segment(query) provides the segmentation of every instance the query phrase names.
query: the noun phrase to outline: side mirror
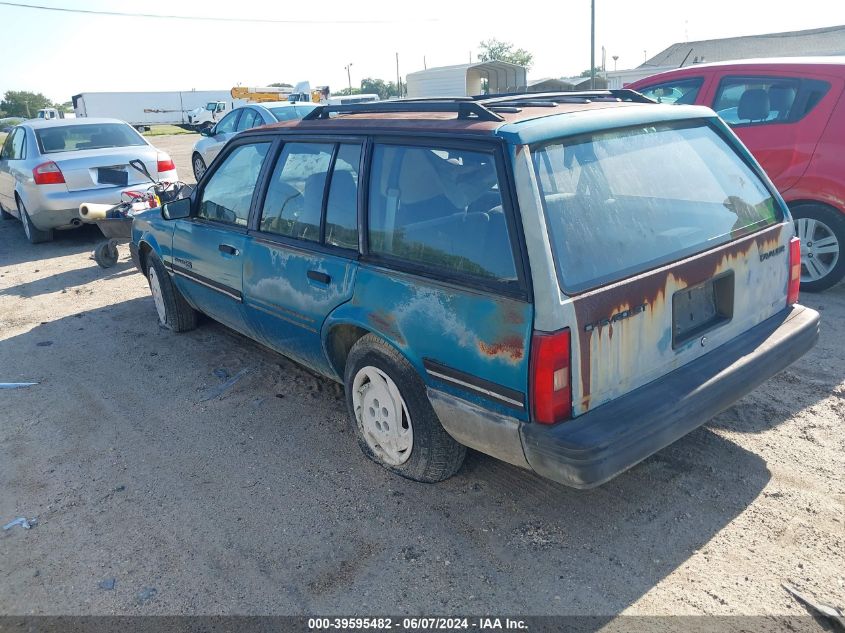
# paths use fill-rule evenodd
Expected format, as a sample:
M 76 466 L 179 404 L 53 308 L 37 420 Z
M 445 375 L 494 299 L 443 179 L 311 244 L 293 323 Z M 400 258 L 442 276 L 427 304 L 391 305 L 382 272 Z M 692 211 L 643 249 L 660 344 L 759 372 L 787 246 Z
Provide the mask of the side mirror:
M 212 132 L 214 128 L 204 128 L 200 130 L 200 135 L 205 137 L 209 137 L 213 136 Z
M 183 219 L 191 217 L 192 205 L 192 199 L 189 197 L 185 197 L 174 201 L 163 204 L 161 208 L 161 215 L 163 219 L 168 220 Z

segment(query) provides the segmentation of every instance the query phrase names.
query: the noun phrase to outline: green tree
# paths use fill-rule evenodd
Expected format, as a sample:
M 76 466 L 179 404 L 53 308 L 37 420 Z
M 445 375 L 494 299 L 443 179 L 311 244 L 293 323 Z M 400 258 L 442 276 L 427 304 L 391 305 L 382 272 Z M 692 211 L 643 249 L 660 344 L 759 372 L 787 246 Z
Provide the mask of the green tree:
M 579 74 L 579 77 L 585 78 L 591 76 L 591 72 L 590 69 L 586 69 Z M 603 71 L 601 67 L 597 66 L 595 68 L 595 72 L 597 76 L 601 74 Z
M 361 82 L 361 92 L 368 94 L 377 94 L 381 100 L 399 96 L 399 94 L 395 82 L 390 81 L 386 82 L 382 79 L 364 78 Z
M 513 43 L 505 42 L 492 38 L 479 43 L 480 50 L 477 56 L 478 60 L 482 62 L 498 60 L 517 64 L 529 69 L 533 63 L 533 54 L 521 48 L 515 49 Z
M 0 109 L 6 112 L 8 116 L 14 116 L 30 118 L 34 117 L 39 109 L 53 107 L 52 102 L 41 93 L 35 93 L 24 91 L 7 91 L 3 100 L 0 104 Z
M 335 92 L 335 94 L 339 96 L 347 96 L 362 93 L 361 89 L 357 88 L 352 88 L 351 90 L 348 88 L 344 88 Z
M 58 103 L 55 104 L 55 108 L 66 113 L 70 113 L 74 112 L 73 105 L 73 101 L 68 101 L 60 104 Z
M 270 87 L 294 88 L 293 87 L 293 85 L 288 83 L 280 82 L 275 82 L 277 83 L 271 83 L 267 85 Z

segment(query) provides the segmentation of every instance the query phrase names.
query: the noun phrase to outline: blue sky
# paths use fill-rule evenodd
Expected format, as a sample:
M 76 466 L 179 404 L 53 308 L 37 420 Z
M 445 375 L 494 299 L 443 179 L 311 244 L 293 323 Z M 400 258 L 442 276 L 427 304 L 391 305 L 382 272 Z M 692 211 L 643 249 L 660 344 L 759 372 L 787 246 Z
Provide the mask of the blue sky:
M 528 77 L 573 75 L 589 67 L 589 0 L 470 3 L 450 0 L 356 2 L 329 0 L 314 2 L 203 1 L 147 0 L 142 4 L 97 0 L 39 0 L 43 5 L 115 11 L 142 11 L 146 13 L 270 19 L 392 21 L 386 24 L 276 24 L 128 18 L 67 14 L 0 6 L 0 93 L 10 89 L 42 92 L 55 101 L 67 101 L 73 93 L 88 91 L 227 89 L 234 85 L 263 85 L 275 81 L 308 81 L 337 89 L 347 86 L 346 66 L 350 61 L 353 85 L 366 76 L 396 79 L 395 53 L 399 52 L 401 74 L 422 69 L 424 55 L 428 66 L 462 63 L 477 52 L 478 41 L 492 37 L 509 41 L 534 53 L 536 62 Z M 605 45 L 610 69 L 617 54 L 619 69 L 633 67 L 674 42 L 845 24 L 845 1 L 803 0 L 799 5 L 775 2 L 724 0 L 691 3 L 678 0 L 597 0 L 597 63 Z

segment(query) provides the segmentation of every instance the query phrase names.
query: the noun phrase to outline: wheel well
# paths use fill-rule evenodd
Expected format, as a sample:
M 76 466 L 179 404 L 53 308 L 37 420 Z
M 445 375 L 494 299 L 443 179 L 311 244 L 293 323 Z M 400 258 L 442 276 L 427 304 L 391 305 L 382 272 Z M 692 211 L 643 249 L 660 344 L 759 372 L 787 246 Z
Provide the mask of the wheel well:
M 346 360 L 350 351 L 352 346 L 362 337 L 370 333 L 369 331 L 358 326 L 347 324 L 333 326 L 328 335 L 327 346 L 327 351 L 330 363 L 342 381 L 344 376 Z
M 152 249 L 152 248 L 147 242 L 143 241 L 139 244 L 138 255 L 142 271 L 143 271 L 145 278 L 148 272 L 148 256 Z
M 845 210 L 840 209 L 829 203 L 821 201 L 808 199 L 800 199 L 787 202 L 787 205 L 791 211 L 800 207 L 811 206 L 815 206 L 824 207 L 839 213 L 845 213 Z

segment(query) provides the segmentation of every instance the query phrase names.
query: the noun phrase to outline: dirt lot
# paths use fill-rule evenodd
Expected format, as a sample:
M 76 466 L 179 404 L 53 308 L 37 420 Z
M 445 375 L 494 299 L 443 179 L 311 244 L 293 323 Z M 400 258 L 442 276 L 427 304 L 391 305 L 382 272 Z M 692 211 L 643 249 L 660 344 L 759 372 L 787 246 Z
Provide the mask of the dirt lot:
M 809 355 L 708 424 L 605 486 L 587 493 L 568 489 L 473 452 L 459 475 L 440 485 L 418 484 L 395 477 L 365 459 L 348 431 L 340 388 L 208 320 L 184 336 L 160 329 L 145 280 L 133 271 L 124 246 L 119 266 L 104 272 L 88 257 L 99 236 L 92 229 L 63 234 L 52 244 L 28 246 L 18 221 L 0 222 L 0 381 L 37 381 L 31 388 L 0 391 L 0 525 L 18 516 L 37 517 L 36 527 L 0 532 L 0 613 L 90 614 L 515 613 L 540 614 L 803 614 L 805 610 L 779 587 L 785 579 L 826 602 L 845 607 L 845 457 L 845 354 L 845 285 L 803 300 L 823 313 L 822 340 Z M 171 154 L 186 177 L 192 136 L 153 139 Z M 245 368 L 250 372 L 222 396 L 210 399 L 222 379 Z M 112 591 L 98 585 L 114 578 Z

